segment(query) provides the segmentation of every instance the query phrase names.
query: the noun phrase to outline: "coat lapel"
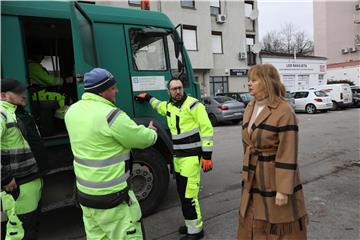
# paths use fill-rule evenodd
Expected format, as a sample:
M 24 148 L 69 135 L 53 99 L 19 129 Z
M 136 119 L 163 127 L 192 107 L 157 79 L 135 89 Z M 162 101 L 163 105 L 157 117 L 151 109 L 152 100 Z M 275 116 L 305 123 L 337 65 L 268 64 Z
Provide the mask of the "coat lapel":
M 255 120 L 254 124 L 253 125 L 252 127 L 251 125 L 251 129 L 249 134 L 251 137 L 251 135 L 255 129 L 257 127 L 264 121 L 268 118 L 271 113 L 271 111 L 268 105 L 266 105 L 262 111 L 260 113 Z
M 248 130 L 247 130 L 250 119 L 255 105 L 253 100 L 252 102 L 249 102 L 244 114 L 243 119 L 243 128 L 244 140 L 248 142 L 250 142 L 250 136 Z

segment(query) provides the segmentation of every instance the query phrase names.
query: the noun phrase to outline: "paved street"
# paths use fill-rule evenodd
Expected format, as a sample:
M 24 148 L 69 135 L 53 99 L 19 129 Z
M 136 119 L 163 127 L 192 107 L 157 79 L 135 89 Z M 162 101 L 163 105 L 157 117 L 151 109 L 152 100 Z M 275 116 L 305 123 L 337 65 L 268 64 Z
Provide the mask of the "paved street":
M 359 187 L 360 179 L 359 157 L 360 142 L 359 125 L 360 109 L 347 109 L 347 110 L 310 115 L 304 114 L 298 114 L 300 133 L 299 162 L 301 177 L 304 184 L 304 190 L 310 222 L 308 235 L 310 239 L 360 239 L 360 191 Z M 227 124 L 215 128 L 215 150 L 213 158 L 215 162 L 214 171 L 203 175 L 200 195 L 202 210 L 205 221 L 206 239 L 235 239 L 236 233 L 240 193 L 242 148 L 241 135 L 241 125 L 235 126 Z M 178 239 L 177 228 L 183 224 L 181 213 L 175 187 L 175 181 L 171 180 L 168 193 L 157 213 L 144 219 L 147 239 Z M 41 239 L 84 239 L 83 227 L 81 221 L 81 212 L 75 208 L 67 208 L 43 214 L 41 225 Z

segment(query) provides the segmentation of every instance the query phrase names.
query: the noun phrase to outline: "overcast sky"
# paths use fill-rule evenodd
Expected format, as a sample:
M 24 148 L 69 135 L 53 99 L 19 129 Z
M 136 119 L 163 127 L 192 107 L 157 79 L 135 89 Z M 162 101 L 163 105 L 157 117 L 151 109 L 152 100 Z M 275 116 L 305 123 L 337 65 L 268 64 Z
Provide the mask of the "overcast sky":
M 288 22 L 293 23 L 296 28 L 302 31 L 305 31 L 309 37 L 309 38 L 313 40 L 313 0 L 258 0 L 259 18 L 259 40 L 262 41 L 262 37 L 268 32 L 274 30 L 279 30 L 284 23 Z

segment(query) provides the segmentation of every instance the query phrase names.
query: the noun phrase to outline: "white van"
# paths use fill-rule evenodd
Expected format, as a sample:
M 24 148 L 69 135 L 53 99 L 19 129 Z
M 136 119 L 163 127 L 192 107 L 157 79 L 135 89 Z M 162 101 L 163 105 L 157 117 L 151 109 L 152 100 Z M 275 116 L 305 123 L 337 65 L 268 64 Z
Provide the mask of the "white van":
M 335 110 L 339 108 L 346 108 L 351 106 L 352 104 L 352 92 L 349 84 L 328 84 L 326 85 L 321 85 L 314 88 L 317 90 L 321 90 L 331 97 L 333 104 L 333 110 Z

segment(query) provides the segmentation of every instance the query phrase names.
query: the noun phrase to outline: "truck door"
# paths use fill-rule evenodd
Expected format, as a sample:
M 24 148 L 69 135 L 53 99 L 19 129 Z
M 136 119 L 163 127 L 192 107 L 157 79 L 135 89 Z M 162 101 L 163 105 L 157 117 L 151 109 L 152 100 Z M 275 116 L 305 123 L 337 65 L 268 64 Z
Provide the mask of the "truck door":
M 132 87 L 132 94 L 134 96 L 142 92 L 146 92 L 162 100 L 168 100 L 167 87 L 167 82 L 174 77 L 182 78 L 186 92 L 190 94 L 194 91 L 190 86 L 185 63 L 181 52 L 181 50 L 177 57 L 175 53 L 176 46 L 172 29 L 167 29 L 151 27 L 143 27 L 129 25 L 125 26 L 125 30 L 128 52 L 130 79 Z M 135 103 L 134 108 L 135 117 L 148 117 L 152 115 L 153 117 L 158 118 L 159 117 L 148 105 Z M 184 69 L 180 75 L 179 68 Z
M 81 7 L 77 2 L 73 2 L 70 6 L 70 14 L 72 33 L 74 53 L 75 63 L 75 75 L 77 82 L 77 90 L 79 99 L 84 90 L 83 79 L 84 73 L 88 72 L 93 68 L 97 66 L 97 59 L 94 39 L 92 21 Z
M 21 29 L 21 24 L 18 16 L 6 15 L 1 15 L 1 78 L 14 78 L 26 83 L 26 70 L 24 54 L 23 41 Z

